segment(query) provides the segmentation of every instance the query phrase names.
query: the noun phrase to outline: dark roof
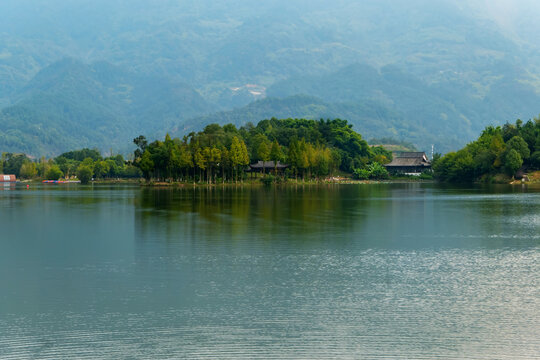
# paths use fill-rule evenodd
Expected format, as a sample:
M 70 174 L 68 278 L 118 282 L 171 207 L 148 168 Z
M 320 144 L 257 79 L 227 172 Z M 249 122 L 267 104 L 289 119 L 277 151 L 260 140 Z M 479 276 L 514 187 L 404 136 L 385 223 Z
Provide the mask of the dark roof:
M 405 152 L 393 158 L 392 162 L 384 166 L 389 167 L 416 167 L 423 166 L 428 167 L 432 165 L 427 158 L 426 154 L 423 152 Z
M 388 167 L 397 166 L 431 166 L 430 162 L 425 162 L 421 159 L 415 158 L 395 158 L 391 163 L 384 165 Z
M 259 161 L 255 164 L 248 165 L 253 169 L 263 169 L 261 168 L 269 169 L 273 169 L 275 168 L 282 169 L 286 168 L 290 165 L 286 164 L 282 164 L 278 160 L 277 165 L 273 162 L 275 161 Z
M 403 158 L 425 158 L 427 161 L 427 157 L 425 153 L 426 152 L 402 152 L 396 157 Z

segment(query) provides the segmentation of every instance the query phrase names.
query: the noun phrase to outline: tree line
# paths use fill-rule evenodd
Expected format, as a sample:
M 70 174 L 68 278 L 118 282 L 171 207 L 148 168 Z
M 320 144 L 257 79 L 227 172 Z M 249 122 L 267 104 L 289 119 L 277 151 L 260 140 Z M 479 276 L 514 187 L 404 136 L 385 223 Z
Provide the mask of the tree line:
M 455 152 L 450 152 L 443 156 L 438 155 L 434 157 L 432 166 L 436 178 L 442 181 L 453 182 L 490 181 L 496 174 L 504 174 L 510 177 L 514 176 L 519 169 L 530 170 L 540 169 L 540 117 L 524 122 L 518 119 L 515 124 L 507 123 L 501 127 L 487 126 L 478 139 L 470 143 L 460 150 Z
M 103 157 L 97 149 L 86 149 L 77 150 L 64 153 L 57 157 L 52 159 L 47 159 L 43 157 L 39 159 L 30 159 L 27 155 L 23 154 L 3 153 L 0 162 L 0 173 L 13 174 L 22 179 L 38 179 L 57 180 L 61 178 L 76 178 L 80 180 L 84 183 L 88 183 L 92 178 L 96 179 L 125 178 L 139 178 L 141 175 L 139 168 L 135 167 L 130 161 L 126 161 L 122 155 L 112 155 L 108 157 Z
M 127 160 L 120 154 L 103 157 L 97 149 L 85 149 L 70 151 L 51 159 L 31 159 L 23 154 L 3 153 L 0 163 L 0 172 L 13 174 L 22 179 L 43 179 L 52 180 L 76 178 L 86 183 L 93 179 L 132 178 L 144 178 L 148 181 L 168 181 L 212 183 L 241 181 L 247 177 L 245 170 L 249 164 L 259 161 L 270 161 L 286 163 L 289 168 L 281 176 L 303 180 L 324 177 L 336 174 L 365 174 L 360 170 L 365 169 L 371 178 L 388 175 L 382 165 L 392 160 L 392 153 L 381 147 L 370 147 L 346 120 L 336 119 L 332 120 L 272 119 L 260 121 L 257 125 L 249 123 L 239 128 L 232 124 L 223 125 L 209 124 L 201 132 L 193 132 L 181 138 L 172 138 L 167 134 L 164 140 L 149 141 L 142 135 L 133 140 L 136 147 L 132 160 Z M 267 169 L 271 173 L 276 173 L 275 169 Z
M 250 163 L 265 161 L 283 162 L 289 165 L 284 176 L 305 179 L 318 178 L 342 172 L 351 174 L 355 169 L 365 167 L 375 162 L 383 164 L 391 160 L 391 153 L 381 147 L 371 148 L 346 120 L 337 119 L 331 120 L 273 119 L 260 121 L 256 126 L 250 123 L 239 128 L 232 124 L 221 126 L 217 124 L 207 125 L 201 132 L 193 132 L 181 138 L 171 138 L 168 134 L 163 141 L 159 140 L 149 143 L 143 135 L 133 140 L 137 148 L 134 153 L 134 165 L 138 167 L 146 180 L 167 181 L 194 181 L 211 183 L 243 180 L 246 176 L 245 170 Z

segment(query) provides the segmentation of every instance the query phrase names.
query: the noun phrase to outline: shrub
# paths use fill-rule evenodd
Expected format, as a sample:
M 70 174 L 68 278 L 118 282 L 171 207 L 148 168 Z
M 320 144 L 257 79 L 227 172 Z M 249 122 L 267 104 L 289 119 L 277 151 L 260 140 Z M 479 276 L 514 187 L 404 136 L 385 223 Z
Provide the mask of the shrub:
M 276 178 L 272 175 L 268 175 L 263 177 L 259 180 L 266 186 L 269 186 L 275 182 Z
M 355 169 L 353 172 L 353 178 L 361 180 L 366 180 L 370 178 L 370 174 L 369 170 L 365 169 Z
M 81 182 L 81 184 L 88 184 L 92 177 L 93 171 L 91 167 L 86 165 L 80 165 L 77 170 L 77 177 Z
M 432 180 L 433 178 L 433 174 L 428 172 L 425 172 L 421 173 L 418 177 L 419 179 L 426 180 Z
M 52 165 L 47 171 L 45 175 L 46 179 L 49 180 L 56 180 L 60 179 L 63 175 L 63 174 L 58 165 Z
M 389 174 L 387 170 L 384 166 L 379 163 L 375 162 L 373 162 L 367 166 L 370 176 L 368 176 L 372 179 L 387 179 L 389 178 Z

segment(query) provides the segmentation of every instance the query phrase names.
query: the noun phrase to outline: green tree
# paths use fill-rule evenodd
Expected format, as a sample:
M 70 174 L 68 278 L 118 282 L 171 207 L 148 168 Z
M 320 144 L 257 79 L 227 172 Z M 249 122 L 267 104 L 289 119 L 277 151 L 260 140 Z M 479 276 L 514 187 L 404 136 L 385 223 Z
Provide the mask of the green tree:
M 154 163 L 150 153 L 147 148 L 142 155 L 142 156 L 138 165 L 142 172 L 145 179 L 149 180 L 154 169 Z
M 199 147 L 194 155 L 194 161 L 195 165 L 199 168 L 200 172 L 199 180 L 200 179 L 201 181 L 202 177 L 202 172 L 205 171 L 206 167 L 207 161 L 203 153 Z
M 514 149 L 510 149 L 507 153 L 505 157 L 504 167 L 505 171 L 508 175 L 513 176 L 522 165 L 523 161 L 519 153 Z
M 212 169 L 217 166 L 221 162 L 222 158 L 222 153 L 220 149 L 216 147 L 212 147 L 211 152 L 210 161 L 211 167 Z M 212 177 L 212 172 L 211 175 Z M 215 183 L 215 178 L 214 181 Z
M 511 149 L 516 150 L 516 152 L 520 155 L 521 159 L 526 160 L 530 157 L 530 151 L 528 145 L 522 137 L 518 136 L 514 136 L 506 143 L 507 151 Z
M 135 161 L 137 162 L 142 156 L 144 153 L 148 145 L 148 141 L 146 139 L 143 135 L 139 136 L 133 140 L 133 142 L 137 147 L 137 148 L 134 152 Z
M 505 142 L 509 141 L 512 137 L 517 136 L 519 135 L 519 131 L 518 126 L 511 124 L 507 122 L 503 125 L 502 132 L 503 139 Z
M 118 165 L 118 162 L 111 158 L 107 158 L 109 159 L 103 160 L 106 162 L 108 171 L 104 174 L 105 176 L 110 178 L 117 177 L 121 174 L 121 169 L 125 166 L 122 162 L 122 165 Z
M 92 171 L 94 170 L 94 166 L 95 164 L 93 159 L 89 157 L 87 158 L 85 158 L 81 163 L 81 164 L 89 167 L 93 170 Z
M 277 171 L 277 163 L 282 160 L 283 156 L 283 153 L 281 147 L 278 143 L 277 140 L 274 140 L 271 146 L 270 151 L 270 160 L 274 161 L 274 173 L 278 172 Z
M 317 176 L 323 176 L 327 175 L 330 171 L 331 166 L 332 156 L 330 149 L 321 147 L 316 150 L 316 164 L 314 170 Z
M 298 142 L 295 137 L 290 143 L 287 156 L 287 161 L 292 171 L 294 172 L 295 177 L 296 181 L 297 179 L 299 164 L 299 157 L 300 157 L 298 145 Z
M 302 180 L 305 180 L 305 174 L 307 170 L 310 166 L 307 142 L 306 142 L 305 138 L 302 138 L 298 144 L 298 162 L 297 164 L 299 169 L 301 169 L 302 173 Z
M 494 135 L 491 139 L 490 145 L 489 146 L 489 150 L 492 155 L 494 159 L 492 165 L 494 169 L 499 169 L 502 165 L 502 158 L 504 153 L 505 147 L 504 141 L 502 136 L 499 131 L 499 133 Z
M 37 175 L 37 168 L 35 163 L 30 161 L 26 161 L 21 167 L 20 172 L 20 177 L 24 179 L 31 179 L 36 177 Z
M 107 175 L 110 169 L 110 164 L 106 161 L 100 160 L 102 161 L 96 161 L 94 165 L 94 173 L 96 178 L 102 178 L 106 175 Z
M 63 174 L 58 165 L 54 164 L 50 166 L 45 175 L 46 179 L 49 180 L 56 180 L 60 179 L 63 175 Z
M 531 156 L 530 160 L 533 167 L 537 169 L 540 169 L 540 151 L 535 151 Z
M 90 158 L 95 161 L 101 160 L 102 158 L 100 153 L 99 150 L 95 149 L 84 148 L 84 149 L 67 152 L 62 154 L 54 160 L 58 162 L 59 157 L 60 158 L 64 158 L 70 160 L 74 160 L 80 162 L 87 158 Z
M 194 167 L 193 157 L 188 147 L 184 142 L 179 148 L 179 165 L 183 172 L 186 177 L 189 173 L 189 170 Z
M 23 164 L 29 160 L 27 156 L 23 154 L 3 153 L 2 156 L 3 167 L 3 171 L 7 174 L 12 174 L 16 176 L 16 177 L 20 177 L 20 170 Z
M 62 156 L 60 156 L 56 158 L 55 157 L 54 161 L 60 168 L 60 169 L 64 174 L 67 179 L 70 175 L 75 172 L 80 162 L 79 160 L 74 160 L 74 159 Z
M 476 174 L 475 171 L 475 164 L 471 154 L 467 149 L 463 149 L 456 152 L 452 152 L 447 154 L 437 161 L 433 166 L 436 178 L 442 181 L 453 182 L 469 182 L 475 179 Z
M 134 165 L 128 164 L 122 169 L 121 170 L 119 176 L 123 177 L 124 178 L 139 178 L 143 175 L 140 169 Z
M 90 166 L 82 164 L 77 168 L 76 174 L 77 172 L 77 177 L 81 182 L 81 184 L 88 184 L 92 178 L 93 173 L 93 169 Z
M 49 162 L 47 161 L 46 161 L 45 157 L 41 157 L 41 158 L 38 164 L 37 165 L 38 176 L 41 178 L 45 178 L 45 175 L 50 166 Z
M 452 181 L 457 182 L 469 182 L 475 180 L 475 172 L 474 161 L 471 154 L 465 149 L 457 151 L 454 164 L 451 170 L 451 177 Z
M 238 173 L 238 169 L 240 166 L 244 166 L 249 164 L 249 157 L 246 145 L 243 141 L 238 138 L 239 137 L 234 136 L 232 140 L 230 151 L 230 158 L 233 169 L 233 173 L 236 172 L 235 182 L 237 181 Z
M 266 161 L 270 160 L 270 150 L 267 143 L 263 141 L 263 142 L 260 143 L 257 149 L 257 156 L 258 160 Z

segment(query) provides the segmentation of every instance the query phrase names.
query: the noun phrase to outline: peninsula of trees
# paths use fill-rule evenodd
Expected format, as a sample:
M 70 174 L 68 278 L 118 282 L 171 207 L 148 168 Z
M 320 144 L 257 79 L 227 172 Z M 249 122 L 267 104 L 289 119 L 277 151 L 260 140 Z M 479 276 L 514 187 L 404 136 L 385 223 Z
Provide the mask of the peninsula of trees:
M 515 176 L 518 171 L 530 171 L 540 169 L 540 116 L 525 123 L 518 119 L 515 124 L 507 123 L 501 127 L 490 126 L 485 129 L 477 140 L 470 143 L 457 152 L 451 152 L 441 157 L 436 155 L 433 161 L 434 176 L 439 180 L 447 182 L 492 182 L 498 178 L 505 182 Z
M 370 165 L 383 169 L 383 176 L 388 175 L 382 165 L 393 158 L 390 152 L 381 147 L 370 147 L 346 120 L 319 120 L 292 119 L 278 120 L 274 118 L 259 122 L 256 126 L 250 123 L 239 128 L 232 124 L 221 126 L 217 124 L 207 125 L 202 132 L 194 132 L 180 139 L 172 139 L 168 134 L 163 141 L 155 141 L 149 144 L 143 136 L 133 139 L 138 148 L 135 152 L 134 164 L 141 170 L 145 179 L 180 181 L 195 181 L 211 183 L 231 181 L 237 181 L 245 176 L 244 171 L 248 164 L 260 161 L 286 162 L 288 166 L 286 176 L 293 178 L 319 178 L 338 173 L 353 173 L 355 169 L 364 168 Z

